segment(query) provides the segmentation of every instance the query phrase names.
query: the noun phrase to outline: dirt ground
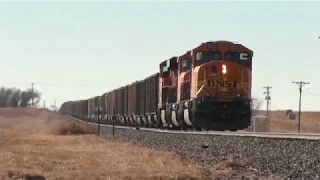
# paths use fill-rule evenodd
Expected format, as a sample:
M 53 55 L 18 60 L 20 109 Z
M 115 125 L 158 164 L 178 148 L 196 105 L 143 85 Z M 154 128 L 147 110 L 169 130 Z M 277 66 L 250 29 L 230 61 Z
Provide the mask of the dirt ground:
M 297 132 L 298 130 L 298 112 L 293 112 L 296 113 L 296 119 L 294 120 L 289 119 L 286 114 L 285 110 L 279 110 L 277 111 L 271 111 L 270 114 L 270 128 L 272 132 Z M 301 114 L 300 127 L 300 132 L 307 133 L 320 133 L 320 112 L 302 112 Z M 256 110 L 255 115 L 266 115 L 266 111 L 257 111 Z
M 213 167 L 209 169 L 186 161 L 173 153 L 154 150 L 134 144 L 128 143 L 122 143 L 104 139 L 92 134 L 94 131 L 87 126 L 79 123 L 66 121 L 58 114 L 46 110 L 24 109 L 0 109 L 0 179 L 80 179 L 88 180 L 93 179 L 200 179 L 208 179 L 207 175 L 217 174 L 215 177 L 223 177 L 232 171 L 227 168 L 235 165 L 233 162 L 223 162 L 217 166 L 220 168 Z

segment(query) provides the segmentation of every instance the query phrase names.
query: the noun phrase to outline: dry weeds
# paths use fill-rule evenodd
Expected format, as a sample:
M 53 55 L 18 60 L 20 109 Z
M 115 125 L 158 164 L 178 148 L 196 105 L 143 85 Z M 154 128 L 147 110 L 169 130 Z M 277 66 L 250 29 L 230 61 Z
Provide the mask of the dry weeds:
M 0 109 L 0 131 L 3 135 L 10 136 L 21 136 L 33 134 L 41 134 L 45 135 L 50 134 L 58 135 L 75 134 L 92 134 L 95 132 L 90 127 L 84 124 L 76 122 L 66 121 L 58 114 L 45 109 L 37 109 L 37 110 L 25 108 L 19 108 L 15 109 L 11 108 Z
M 188 179 L 192 178 L 203 179 L 209 171 L 197 165 L 188 163 L 173 153 L 158 151 L 150 149 L 129 143 L 123 143 L 108 141 L 94 135 L 89 135 L 94 132 L 86 125 L 78 123 L 70 123 L 64 120 L 60 115 L 44 110 L 16 109 L 0 109 L 0 179 L 83 179 L 87 180 L 94 179 Z M 65 134 L 84 134 L 86 135 L 68 136 Z
M 297 115 L 295 120 L 290 120 L 286 115 L 285 110 L 280 110 L 276 111 L 272 111 L 270 114 L 270 127 L 272 132 L 297 132 L 298 128 L 298 112 L 293 112 L 297 114 Z M 308 133 L 320 133 L 320 112 L 302 112 L 301 115 L 301 132 Z M 259 111 L 255 114 L 262 115 L 266 115 L 266 111 Z

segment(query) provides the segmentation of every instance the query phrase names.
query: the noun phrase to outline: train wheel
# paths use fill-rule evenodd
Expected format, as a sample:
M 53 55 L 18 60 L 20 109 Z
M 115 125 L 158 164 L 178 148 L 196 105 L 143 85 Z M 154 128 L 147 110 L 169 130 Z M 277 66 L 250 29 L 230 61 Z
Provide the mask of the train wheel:
M 191 118 L 194 126 L 193 127 L 195 131 L 202 131 L 202 128 L 205 128 L 203 123 L 203 119 L 201 113 L 198 112 L 193 109 L 191 111 Z
M 186 131 L 188 128 L 187 124 L 185 122 L 184 117 L 183 104 L 180 104 L 177 111 L 176 110 L 177 114 L 177 118 L 180 125 L 180 130 L 182 130 Z

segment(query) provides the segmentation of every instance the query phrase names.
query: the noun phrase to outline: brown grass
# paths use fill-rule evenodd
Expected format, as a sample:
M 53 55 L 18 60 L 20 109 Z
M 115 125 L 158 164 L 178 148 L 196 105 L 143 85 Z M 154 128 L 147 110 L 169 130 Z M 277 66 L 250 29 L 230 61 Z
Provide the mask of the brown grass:
M 20 136 L 32 134 L 45 134 L 43 135 L 52 134 L 56 135 L 79 134 L 92 134 L 95 132 L 90 127 L 84 124 L 76 122 L 67 121 L 57 113 L 51 112 L 49 110 L 41 109 L 33 110 L 35 109 L 21 108 L 16 109 L 10 108 L 0 109 L 0 130 L 3 134 L 8 135 Z
M 34 135 L 34 136 L 14 138 L 7 139 L 2 145 L 0 157 L 0 168 L 4 176 L 8 176 L 8 174 L 20 174 L 23 176 L 27 174 L 34 174 L 41 175 L 50 179 L 94 179 L 98 178 L 107 179 L 123 179 L 127 178 L 138 179 L 166 178 L 185 177 L 201 177 L 203 172 L 201 168 L 195 165 L 188 164 L 172 153 L 157 151 L 141 147 L 135 146 L 129 143 L 108 142 L 98 137 L 90 135 L 78 136 L 52 136 Z
M 270 123 L 271 131 L 274 132 L 297 132 L 298 126 L 298 112 L 293 112 L 297 114 L 297 115 L 295 120 L 290 120 L 286 115 L 285 110 L 280 110 L 276 111 L 272 111 L 270 115 Z M 308 133 L 320 133 L 320 112 L 302 112 L 301 115 L 301 132 Z M 266 111 L 259 111 L 255 114 L 262 115 L 266 115 Z
M 90 135 L 93 131 L 88 126 L 78 123 L 71 123 L 66 121 L 59 115 L 46 110 L 22 109 L 0 109 L 0 179 L 28 179 L 44 177 L 48 179 L 82 179 L 86 180 L 95 179 L 188 179 L 192 178 L 203 179 L 209 171 L 195 164 L 188 163 L 173 153 L 158 151 L 150 149 L 129 143 L 121 143 L 112 141 L 108 141 L 95 135 Z M 66 136 L 66 134 L 85 134 L 74 136 Z

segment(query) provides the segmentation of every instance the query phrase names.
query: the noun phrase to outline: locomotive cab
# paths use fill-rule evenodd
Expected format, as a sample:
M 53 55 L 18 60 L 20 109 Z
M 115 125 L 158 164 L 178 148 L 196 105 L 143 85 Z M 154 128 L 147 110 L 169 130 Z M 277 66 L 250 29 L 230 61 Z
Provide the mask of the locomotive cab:
M 177 57 L 173 57 L 160 63 L 159 84 L 158 114 L 158 118 L 160 118 L 162 125 L 162 127 L 166 127 L 171 126 L 173 125 L 178 126 L 177 122 L 171 122 L 171 120 L 170 115 L 171 117 L 170 108 L 171 110 L 173 103 L 174 105 L 177 101 L 177 72 L 178 66 L 177 61 Z
M 178 84 L 177 101 L 180 102 L 186 101 L 190 99 L 190 94 L 191 80 L 191 76 L 192 60 L 191 51 L 188 51 L 183 55 L 179 57 L 178 58 Z
M 188 117 L 194 126 L 200 129 L 204 128 L 216 130 L 234 130 L 245 129 L 250 125 L 251 111 L 251 84 L 252 60 L 253 52 L 247 48 L 240 44 L 233 43 L 228 41 L 204 42 L 198 47 L 192 50 L 192 60 L 191 91 L 189 104 L 187 106 L 189 112 Z

